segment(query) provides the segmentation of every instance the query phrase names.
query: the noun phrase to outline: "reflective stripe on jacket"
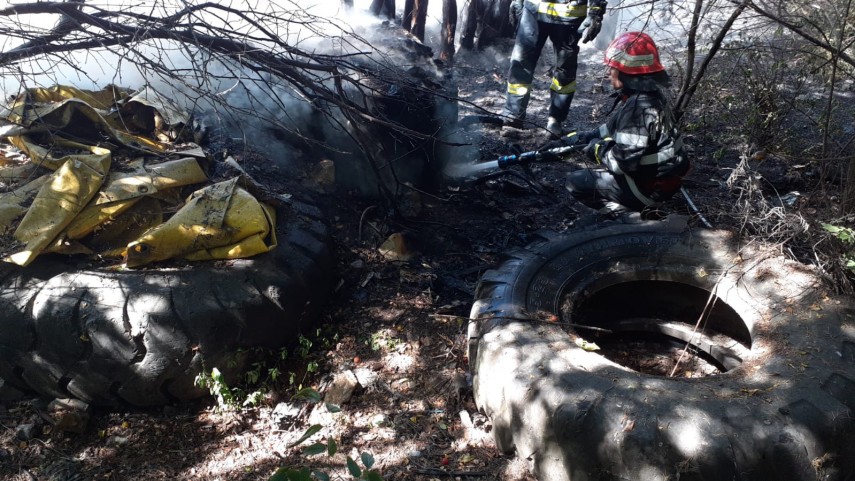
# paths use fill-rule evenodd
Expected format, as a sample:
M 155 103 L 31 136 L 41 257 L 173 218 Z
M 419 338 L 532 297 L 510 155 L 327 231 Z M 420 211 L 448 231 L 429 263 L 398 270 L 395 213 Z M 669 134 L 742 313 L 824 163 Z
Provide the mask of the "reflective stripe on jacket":
M 526 6 L 536 13 L 537 20 L 541 22 L 558 24 L 571 23 L 579 23 L 589 14 L 589 4 L 592 11 L 599 11 L 601 16 L 605 8 L 606 2 L 602 0 L 554 0 L 550 1 L 534 0 L 526 0 Z
M 688 160 L 685 155 L 682 141 L 666 99 L 660 92 L 631 92 L 618 109 L 599 130 L 591 133 L 596 137 L 612 139 L 601 156 L 603 164 L 613 173 L 626 175 L 633 178 L 644 190 L 653 190 L 652 186 L 664 178 L 684 175 L 688 167 Z

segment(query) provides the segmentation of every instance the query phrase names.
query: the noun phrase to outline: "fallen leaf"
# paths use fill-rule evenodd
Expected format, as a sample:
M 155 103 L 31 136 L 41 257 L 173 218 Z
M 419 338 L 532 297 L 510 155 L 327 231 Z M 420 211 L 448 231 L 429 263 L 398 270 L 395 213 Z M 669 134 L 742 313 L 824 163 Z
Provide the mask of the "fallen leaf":
M 586 341 L 580 337 L 577 337 L 575 341 L 576 345 L 584 350 L 589 351 L 595 351 L 600 349 L 599 346 L 594 343 Z

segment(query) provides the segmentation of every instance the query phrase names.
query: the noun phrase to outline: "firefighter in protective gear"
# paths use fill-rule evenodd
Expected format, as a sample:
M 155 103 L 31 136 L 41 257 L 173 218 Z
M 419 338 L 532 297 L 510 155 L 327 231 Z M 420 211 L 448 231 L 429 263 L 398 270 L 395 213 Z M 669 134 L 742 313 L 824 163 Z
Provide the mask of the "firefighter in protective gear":
M 555 66 L 550 91 L 551 98 L 548 128 L 555 138 L 561 134 L 561 125 L 566 118 L 576 89 L 577 60 L 580 40 L 587 42 L 594 39 L 599 32 L 606 5 L 606 0 L 513 0 L 510 5 L 511 21 L 517 25 L 516 38 L 510 62 L 506 102 L 503 114 L 506 125 L 522 128 L 530 96 L 535 67 L 547 38 L 551 40 L 555 53 Z M 578 32 L 584 21 L 587 26 L 583 33 Z
M 690 165 L 665 92 L 670 84 L 669 76 L 660 62 L 658 50 L 653 40 L 646 33 L 630 32 L 619 36 L 610 43 L 605 55 L 605 63 L 609 68 L 611 82 L 616 91 L 616 110 L 601 127 L 589 132 L 573 133 L 547 144 L 546 148 L 572 145 L 587 144 L 583 150 L 599 167 L 571 172 L 566 187 L 578 201 L 609 216 L 628 210 L 639 211 L 668 199 L 680 189 L 683 177 L 688 172 Z

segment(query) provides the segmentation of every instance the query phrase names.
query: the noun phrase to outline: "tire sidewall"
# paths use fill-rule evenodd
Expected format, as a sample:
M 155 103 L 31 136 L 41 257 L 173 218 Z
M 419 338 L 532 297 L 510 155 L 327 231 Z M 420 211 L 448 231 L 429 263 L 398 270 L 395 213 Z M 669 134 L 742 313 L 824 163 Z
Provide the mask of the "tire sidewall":
M 817 301 L 817 278 L 808 270 L 759 253 L 752 258 L 735 248 L 735 237 L 723 232 L 691 231 L 673 220 L 632 225 L 613 225 L 561 235 L 549 234 L 526 248 L 514 251 L 495 270 L 484 274 L 471 312 L 469 356 L 477 405 L 493 418 L 495 438 L 500 448 L 534 456 L 535 469 L 543 479 L 610 479 L 622 476 L 661 479 L 702 471 L 701 479 L 731 479 L 745 468 L 757 475 L 749 479 L 815 479 L 819 472 L 811 462 L 828 453 L 852 454 L 852 420 L 841 420 L 855 405 L 846 399 L 854 392 L 853 364 L 822 345 L 837 345 L 845 353 L 850 340 L 841 332 L 831 304 L 821 317 L 799 316 L 799 306 Z M 616 283 L 651 279 L 675 281 L 710 291 L 739 314 L 751 335 L 752 349 L 740 367 L 718 376 L 696 379 L 676 379 L 638 374 L 577 346 L 559 325 L 521 321 L 537 311 L 562 312 L 562 299 L 583 297 Z M 799 364 L 793 364 L 792 353 L 799 353 Z M 843 471 L 855 469 L 848 460 Z

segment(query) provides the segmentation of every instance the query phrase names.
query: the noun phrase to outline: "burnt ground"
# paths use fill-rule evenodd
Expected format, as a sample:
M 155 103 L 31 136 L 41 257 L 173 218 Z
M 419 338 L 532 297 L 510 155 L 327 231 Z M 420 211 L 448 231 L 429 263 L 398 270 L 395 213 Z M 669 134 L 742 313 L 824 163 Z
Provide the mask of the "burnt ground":
M 465 355 L 467 318 L 479 276 L 500 260 L 503 252 L 528 243 L 534 233 L 544 228 L 560 231 L 572 229 L 584 209 L 572 202 L 563 188 L 563 176 L 578 160 L 531 165 L 531 171 L 478 183 L 451 183 L 436 192 L 412 195 L 406 217 L 396 215 L 377 202 L 340 192 L 319 196 L 329 218 L 337 246 L 339 277 L 337 288 L 316 332 L 305 333 L 304 350 L 291 349 L 287 360 L 271 361 L 256 370 L 265 390 L 257 406 L 223 409 L 210 397 L 192 405 L 174 406 L 144 412 L 93 410 L 71 428 L 50 424 L 43 402 L 26 398 L 0 406 L 0 478 L 20 481 L 36 479 L 149 480 L 199 479 L 231 481 L 268 479 L 279 466 L 306 467 L 330 473 L 334 479 L 349 479 L 345 458 L 371 452 L 382 479 L 532 480 L 524 454 L 503 454 L 493 447 L 489 422 L 473 403 Z M 494 113 L 501 109 L 507 63 L 501 53 L 508 45 L 492 52 L 458 54 L 456 69 L 461 97 Z M 518 143 L 526 150 L 546 141 L 540 130 L 508 131 L 477 125 L 461 134 L 483 160 L 508 152 L 508 143 Z M 610 102 L 602 86 L 601 69 L 593 63 L 582 74 L 570 124 L 590 128 L 599 123 Z M 723 191 L 717 186 L 725 175 L 715 159 L 695 145 L 695 168 L 687 183 L 702 209 L 722 204 Z M 335 378 L 352 375 L 360 385 L 335 414 L 322 405 L 291 399 L 299 387 L 311 387 L 325 395 Z M 528 117 L 538 126 L 545 125 L 549 60 L 542 60 Z M 300 447 L 289 447 L 313 423 L 324 427 L 308 442 L 335 440 L 339 450 L 334 456 L 301 454 Z M 396 232 L 404 240 L 408 261 L 392 261 L 379 252 L 384 241 Z M 685 203 L 678 198 L 663 206 L 663 211 L 688 214 Z M 269 368 L 277 368 L 280 374 L 271 380 Z M 548 45 L 541 59 L 550 59 Z M 466 106 L 461 113 L 478 113 Z

